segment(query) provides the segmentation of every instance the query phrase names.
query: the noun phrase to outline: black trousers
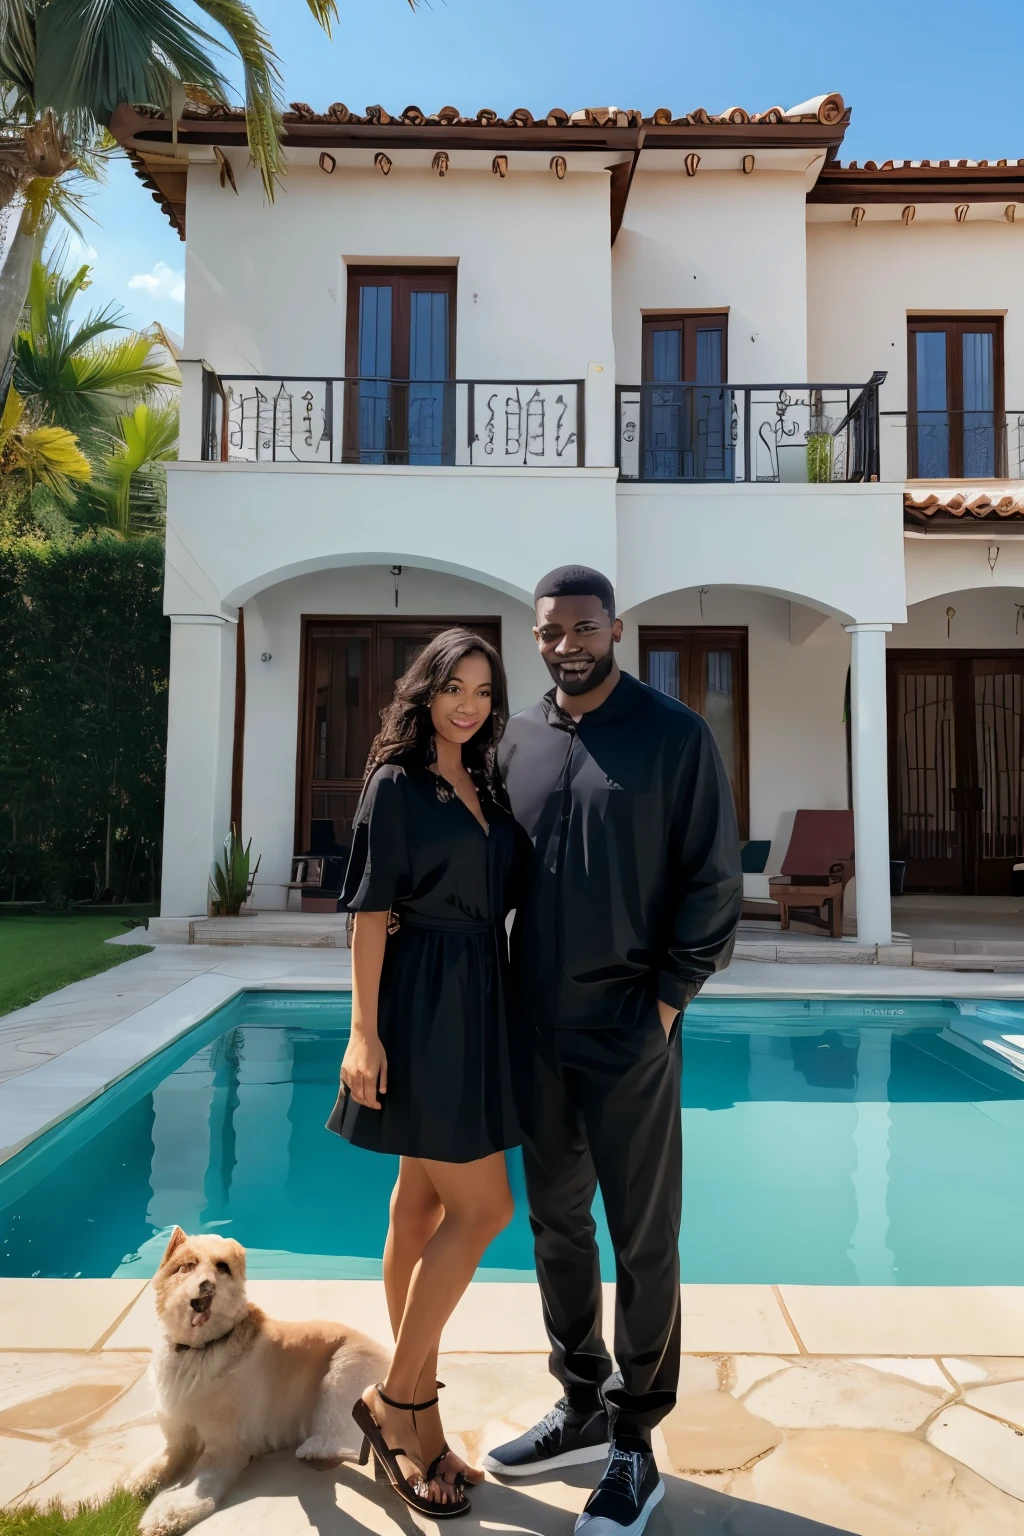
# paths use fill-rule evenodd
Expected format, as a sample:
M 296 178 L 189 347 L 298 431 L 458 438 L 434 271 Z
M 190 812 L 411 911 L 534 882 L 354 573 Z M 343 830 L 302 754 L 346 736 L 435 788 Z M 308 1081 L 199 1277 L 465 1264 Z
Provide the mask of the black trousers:
M 558 1029 L 536 1037 L 524 1133 L 524 1162 L 545 1322 L 551 1344 L 550 1367 L 572 1403 L 601 1386 L 614 1412 L 617 1433 L 644 1435 L 674 1406 L 680 1363 L 679 1237 L 682 1169 L 680 1094 L 682 1056 L 679 1019 L 668 1042 L 656 1011 L 635 1029 Z M 615 1354 L 622 1380 L 607 1385 L 613 1366 L 602 1334 L 602 1293 L 592 1205 L 597 1186 L 601 1191 L 616 1262 Z

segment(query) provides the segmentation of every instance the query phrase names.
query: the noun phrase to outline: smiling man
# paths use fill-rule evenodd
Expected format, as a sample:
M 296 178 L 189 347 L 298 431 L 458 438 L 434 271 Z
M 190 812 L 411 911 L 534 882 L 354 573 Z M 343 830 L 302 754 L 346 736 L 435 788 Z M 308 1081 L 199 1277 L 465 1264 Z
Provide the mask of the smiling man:
M 729 963 L 743 895 L 738 840 L 730 786 L 709 727 L 699 715 L 619 670 L 614 653 L 622 632 L 610 581 L 594 569 L 570 566 L 550 573 L 536 587 L 536 639 L 555 686 L 538 705 L 512 718 L 501 743 L 501 768 L 514 812 L 535 845 L 528 892 L 515 919 L 513 953 L 520 1022 L 531 1053 L 531 1076 L 524 1098 L 524 1160 L 552 1370 L 565 1395 L 538 1426 L 483 1458 L 488 1471 L 505 1477 L 523 1476 L 609 1457 L 606 1470 L 575 1527 L 588 1536 L 638 1536 L 664 1493 L 651 1451 L 651 1429 L 674 1405 L 680 1358 L 679 1227 L 681 1206 L 680 1015 L 709 975 Z M 600 1187 L 616 1262 L 615 1377 L 602 1331 L 600 1266 L 591 1206 Z

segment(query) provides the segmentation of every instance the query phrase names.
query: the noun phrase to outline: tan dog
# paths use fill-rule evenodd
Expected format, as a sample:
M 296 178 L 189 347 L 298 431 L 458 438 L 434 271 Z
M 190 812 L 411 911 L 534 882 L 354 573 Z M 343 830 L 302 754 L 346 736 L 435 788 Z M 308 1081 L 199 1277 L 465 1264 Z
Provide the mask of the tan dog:
M 208 1516 L 251 1459 L 272 1451 L 294 1447 L 300 1460 L 322 1464 L 357 1458 L 360 1438 L 350 1411 L 367 1386 L 385 1379 L 389 1356 L 377 1342 L 338 1323 L 273 1321 L 245 1298 L 245 1248 L 216 1234 L 190 1237 L 175 1227 L 153 1283 L 163 1338 L 150 1364 L 166 1449 L 133 1472 L 126 1485 L 135 1494 L 163 1488 L 140 1521 L 140 1536 L 172 1536 Z

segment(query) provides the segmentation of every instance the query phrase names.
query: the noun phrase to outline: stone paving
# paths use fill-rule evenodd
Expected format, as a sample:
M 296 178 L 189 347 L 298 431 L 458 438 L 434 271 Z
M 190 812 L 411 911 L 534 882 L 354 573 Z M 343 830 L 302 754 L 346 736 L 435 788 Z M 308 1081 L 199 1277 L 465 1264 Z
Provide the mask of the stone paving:
M 884 1536 L 1024 1536 L 1024 1291 L 1000 1289 L 684 1286 L 683 1354 L 679 1403 L 654 1438 L 669 1494 L 649 1528 L 652 1536 L 719 1531 L 741 1536 L 798 1536 L 835 1531 Z M 146 1369 L 156 1329 L 149 1287 L 140 1281 L 0 1281 L 0 1504 L 104 1497 L 159 1441 Z M 445 1333 L 443 1365 L 445 1423 L 470 1457 L 534 1422 L 552 1403 L 537 1290 L 533 1284 L 479 1284 L 472 1287 Z M 223 1507 L 200 1528 L 214 1536 L 261 1530 L 289 1536 L 312 1531 L 410 1533 L 421 1525 L 359 1467 L 318 1474 L 281 1452 L 249 1467 Z M 504 1487 L 491 1480 L 475 1494 L 474 1512 L 460 1530 L 568 1536 L 596 1469 Z M 273 1316 L 340 1318 L 384 1338 L 387 1312 L 378 1282 L 254 1281 L 249 1294 Z M 914 1354 L 886 1354 L 891 1338 L 903 1337 Z M 1016 1355 L 985 1353 L 996 1338 L 1008 1340 Z

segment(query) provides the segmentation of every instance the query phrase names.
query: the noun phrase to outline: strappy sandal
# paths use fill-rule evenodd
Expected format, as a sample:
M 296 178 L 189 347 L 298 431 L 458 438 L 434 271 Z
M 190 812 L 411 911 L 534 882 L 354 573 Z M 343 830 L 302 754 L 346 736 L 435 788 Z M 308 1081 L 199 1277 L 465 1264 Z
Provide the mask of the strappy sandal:
M 440 1504 L 417 1492 L 398 1466 L 398 1457 L 408 1454 L 401 1448 L 391 1448 L 387 1444 L 382 1430 L 366 1403 L 360 1398 L 352 1408 L 352 1417 L 364 1436 L 359 1458 L 359 1464 L 364 1466 L 371 1450 L 374 1457 L 375 1471 L 386 1478 L 393 1490 L 409 1507 L 426 1516 L 437 1519 L 458 1517 L 470 1511 L 469 1501 L 462 1495 L 459 1502 L 451 1504 Z M 389 1398 L 378 1384 L 376 1391 L 386 1405 L 399 1411 L 414 1412 L 416 1404 L 398 1402 Z M 417 1486 L 427 1487 L 428 1478 L 422 1475 Z
M 436 1478 L 441 1464 L 453 1452 L 445 1438 L 442 1450 L 430 1463 L 424 1475 L 424 1480 L 428 1483 Z M 465 1489 L 469 1484 L 465 1474 L 459 1471 L 449 1485 L 456 1493 L 465 1499 Z M 437 1395 L 432 1400 L 414 1405 L 414 1411 L 424 1411 L 439 1404 L 439 1399 Z M 445 1384 L 437 1380 L 435 1389 L 439 1392 L 445 1388 Z M 441 1481 L 448 1482 L 447 1478 Z

